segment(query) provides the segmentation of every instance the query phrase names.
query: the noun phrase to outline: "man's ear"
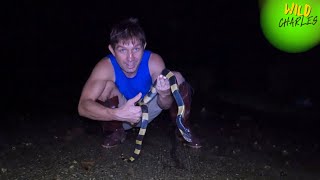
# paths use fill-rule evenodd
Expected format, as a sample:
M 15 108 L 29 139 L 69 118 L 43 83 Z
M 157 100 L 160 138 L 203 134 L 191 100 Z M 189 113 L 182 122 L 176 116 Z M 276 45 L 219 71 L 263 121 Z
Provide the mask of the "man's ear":
M 145 50 L 147 43 L 145 41 L 144 48 Z
M 115 56 L 115 54 L 114 50 L 110 44 L 109 43 L 108 48 L 113 55 Z

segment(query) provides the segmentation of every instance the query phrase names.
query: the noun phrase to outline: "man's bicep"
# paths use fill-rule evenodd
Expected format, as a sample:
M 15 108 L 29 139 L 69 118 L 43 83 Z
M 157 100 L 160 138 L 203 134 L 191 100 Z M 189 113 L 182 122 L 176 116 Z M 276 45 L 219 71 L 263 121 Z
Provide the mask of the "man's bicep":
M 89 78 L 89 79 L 96 80 L 113 81 L 114 81 L 114 73 L 113 68 L 111 63 L 108 59 L 104 59 L 97 63 L 97 64 L 94 68 Z
M 88 99 L 95 100 L 99 98 L 103 91 L 105 87 L 106 83 L 106 81 L 102 80 L 91 80 L 89 79 L 86 83 L 82 91 L 81 99 Z
M 83 99 L 84 98 L 96 100 L 102 93 L 106 85 L 107 81 L 113 81 L 113 72 L 109 64 L 105 61 L 100 61 L 95 67 L 92 72 L 85 85 L 84 86 L 82 94 Z

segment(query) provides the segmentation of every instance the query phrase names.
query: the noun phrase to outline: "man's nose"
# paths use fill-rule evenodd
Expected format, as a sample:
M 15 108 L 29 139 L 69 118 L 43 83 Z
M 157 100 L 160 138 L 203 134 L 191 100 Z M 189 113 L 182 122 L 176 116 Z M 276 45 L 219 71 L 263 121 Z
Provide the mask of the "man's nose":
M 132 52 L 128 52 L 128 57 L 129 61 L 132 61 L 133 59 L 133 53 Z

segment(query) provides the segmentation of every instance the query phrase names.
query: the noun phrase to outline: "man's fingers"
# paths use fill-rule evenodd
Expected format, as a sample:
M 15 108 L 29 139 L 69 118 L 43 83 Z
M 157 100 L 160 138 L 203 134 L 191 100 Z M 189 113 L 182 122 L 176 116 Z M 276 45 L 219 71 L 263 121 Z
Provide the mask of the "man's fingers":
M 140 106 L 136 106 L 135 109 L 136 111 L 135 112 L 139 113 L 137 114 L 141 116 L 142 112 L 142 110 Z
M 133 108 L 131 112 L 132 114 L 133 115 L 138 118 L 140 118 L 142 115 L 142 110 L 140 106 L 137 106 L 133 107 Z
M 157 85 L 161 87 L 165 85 L 165 78 L 166 80 L 165 76 L 161 75 L 159 75 L 158 78 L 158 82 L 159 84 Z
M 132 104 L 133 105 L 138 101 L 139 101 L 142 95 L 141 91 L 139 94 L 138 94 L 133 98 L 129 100 L 128 99 L 128 103 Z
M 164 84 L 164 80 L 165 79 L 161 78 L 160 83 L 160 84 L 163 88 Z
M 168 79 L 164 76 L 163 75 L 159 75 L 157 79 L 157 90 L 168 90 L 166 89 L 170 88 L 170 84 Z
M 142 93 L 140 91 L 139 94 L 134 97 L 134 103 L 140 100 L 140 99 L 142 95 Z
M 133 119 L 135 122 L 133 123 L 137 123 L 141 120 L 142 114 L 143 113 L 138 113 L 138 115 L 137 113 Z

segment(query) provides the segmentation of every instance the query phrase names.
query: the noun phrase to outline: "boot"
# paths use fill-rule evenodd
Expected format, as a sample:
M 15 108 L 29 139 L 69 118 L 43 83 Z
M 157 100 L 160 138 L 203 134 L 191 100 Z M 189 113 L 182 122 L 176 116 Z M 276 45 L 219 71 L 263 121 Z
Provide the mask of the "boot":
M 111 148 L 116 146 L 124 141 L 126 137 L 126 134 L 124 129 L 122 125 L 122 122 L 118 121 L 106 121 L 101 123 L 102 127 L 103 134 L 105 137 L 105 139 L 102 145 L 102 147 L 107 148 Z M 106 107 L 111 108 L 113 109 L 118 107 L 119 101 L 118 96 L 116 96 L 114 97 L 109 99 L 104 102 L 98 100 L 97 102 L 101 104 Z
M 179 85 L 179 90 L 185 105 L 185 109 L 183 121 L 184 126 L 189 129 L 191 134 L 192 138 L 191 137 L 192 142 L 186 142 L 183 138 L 180 132 L 176 128 L 176 136 L 179 141 L 184 142 L 190 147 L 193 148 L 200 148 L 201 146 L 200 141 L 198 137 L 197 138 L 194 132 L 193 132 L 191 128 L 189 119 L 190 115 L 191 105 L 191 99 L 192 91 L 191 87 L 187 82 L 183 82 L 183 83 Z M 175 123 L 176 123 L 176 118 L 178 110 L 178 107 L 176 103 L 173 103 L 171 108 L 169 109 L 170 113 L 171 120 Z

